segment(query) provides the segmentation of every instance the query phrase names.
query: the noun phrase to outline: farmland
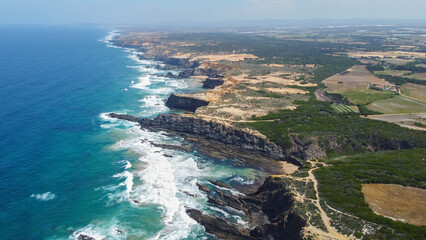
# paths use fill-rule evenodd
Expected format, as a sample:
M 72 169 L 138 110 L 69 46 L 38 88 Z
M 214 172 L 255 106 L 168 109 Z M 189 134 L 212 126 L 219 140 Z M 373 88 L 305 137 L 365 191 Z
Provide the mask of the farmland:
M 404 84 L 401 88 L 402 94 L 406 95 L 412 98 L 419 100 L 419 101 L 426 102 L 426 86 L 417 84 L 407 83 L 408 84 Z M 425 111 L 426 113 L 426 108 Z
M 418 130 L 426 130 L 425 125 L 426 127 L 426 113 L 411 113 L 409 114 L 390 114 L 374 115 L 370 115 L 366 118 L 372 119 L 395 123 L 401 126 Z
M 426 103 L 420 101 L 403 95 L 399 95 L 401 96 L 396 96 L 392 98 L 385 99 L 374 102 L 366 106 L 368 109 L 382 113 L 386 114 L 390 114 L 413 113 L 419 113 L 426 112 Z
M 352 113 L 352 112 L 354 113 L 359 112 L 357 107 L 355 106 L 351 106 L 343 104 L 334 104 L 330 106 L 338 113 Z
M 365 65 L 355 65 L 347 70 L 324 80 L 323 82 L 327 87 L 327 91 L 335 93 L 343 93 L 347 91 L 350 91 L 366 89 L 368 88 L 369 84 L 389 84 L 389 83 L 377 77 L 372 74 L 367 70 Z

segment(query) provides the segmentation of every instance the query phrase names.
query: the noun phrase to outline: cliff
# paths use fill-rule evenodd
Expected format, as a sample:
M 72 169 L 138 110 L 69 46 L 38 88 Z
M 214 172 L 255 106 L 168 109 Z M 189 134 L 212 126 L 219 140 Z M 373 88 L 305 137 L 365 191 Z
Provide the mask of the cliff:
M 224 84 L 224 80 L 222 79 L 208 78 L 203 82 L 203 86 L 202 87 L 206 89 L 213 89 L 218 86 L 220 86 Z
M 209 102 L 200 98 L 197 98 L 196 96 L 180 94 L 171 94 L 167 101 L 166 102 L 166 106 L 170 108 L 185 110 L 193 112 L 195 112 L 197 108 L 204 106 L 208 106 Z
M 294 211 L 295 203 L 294 196 L 283 179 L 270 177 L 265 180 L 263 185 L 254 193 L 242 196 L 236 196 L 227 194 L 219 190 L 211 193 L 209 188 L 205 188 L 202 184 L 198 185 L 208 194 L 209 203 L 220 207 L 229 206 L 244 213 L 249 222 L 248 226 L 242 226 L 219 217 L 208 215 L 198 210 L 192 209 L 187 209 L 187 213 L 195 220 L 205 227 L 207 232 L 223 239 L 303 239 L 302 228 L 306 226 L 306 220 Z
M 247 130 L 237 128 L 233 126 L 187 116 L 168 114 L 159 115 L 153 119 L 142 119 L 128 115 L 110 113 L 109 116 L 115 118 L 139 123 L 142 128 L 153 128 L 189 134 L 193 134 L 201 138 L 209 140 L 213 140 L 242 149 L 256 151 L 260 152 L 274 159 L 282 159 L 284 156 L 283 150 L 273 142 L 271 142 L 262 135 L 251 132 Z

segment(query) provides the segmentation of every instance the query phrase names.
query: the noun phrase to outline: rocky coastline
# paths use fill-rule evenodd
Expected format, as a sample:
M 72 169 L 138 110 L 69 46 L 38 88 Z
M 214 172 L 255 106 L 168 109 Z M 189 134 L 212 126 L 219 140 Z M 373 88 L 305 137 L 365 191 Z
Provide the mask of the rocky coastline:
M 196 209 L 187 208 L 188 215 L 202 225 L 207 232 L 221 239 L 303 239 L 302 228 L 306 226 L 306 221 L 295 210 L 295 199 L 284 180 L 280 178 L 269 177 L 244 188 L 237 188 L 243 195 L 234 195 L 219 189 L 226 189 L 232 191 L 233 187 L 218 181 L 210 183 L 221 188 L 213 191 L 207 186 L 201 183 L 197 183 L 198 188 L 208 195 L 208 202 L 219 207 L 229 207 L 242 212 L 248 221 L 248 225 L 241 225 L 222 218 L 202 212 Z M 270 141 L 264 136 L 256 132 L 245 129 L 241 129 L 231 125 L 194 117 L 193 115 L 162 114 L 152 119 L 145 119 L 123 114 L 109 113 L 110 117 L 137 123 L 142 128 L 154 131 L 163 131 L 180 136 L 192 144 L 191 146 L 160 146 L 164 148 L 186 151 L 196 150 L 201 154 L 220 160 L 235 159 L 234 166 L 249 166 L 257 168 L 270 175 L 284 174 L 279 161 L 287 160 L 300 166 L 303 163 L 293 158 L 288 158 L 287 154 L 281 147 Z M 202 66 L 197 62 L 193 62 L 186 59 L 159 56 L 150 59 L 164 62 L 166 66 L 158 66 L 156 68 L 182 70 L 177 76 L 170 72 L 166 76 L 172 78 L 188 78 L 192 76 L 205 76 L 209 77 L 203 82 L 203 88 L 211 89 L 224 84 L 223 69 L 213 65 Z M 210 104 L 207 100 L 183 94 L 171 94 L 166 103 L 167 107 L 193 112 L 198 108 Z M 143 54 L 138 57 L 144 59 Z M 86 239 L 84 235 L 80 239 Z

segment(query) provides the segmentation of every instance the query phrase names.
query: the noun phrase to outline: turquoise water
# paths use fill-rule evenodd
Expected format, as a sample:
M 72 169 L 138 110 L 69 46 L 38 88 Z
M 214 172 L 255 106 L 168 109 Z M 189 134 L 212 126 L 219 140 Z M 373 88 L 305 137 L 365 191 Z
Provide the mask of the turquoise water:
M 234 168 L 228 163 L 209 159 L 194 152 L 187 153 L 154 147 L 149 142 L 177 144 L 184 144 L 182 139 L 165 134 L 142 130 L 133 124 L 108 118 L 105 114 L 109 112 L 126 113 L 143 117 L 153 117 L 160 113 L 171 112 L 163 103 L 170 93 L 200 91 L 199 86 L 191 80 L 174 80 L 154 75 L 166 73 L 149 67 L 160 63 L 138 60 L 133 50 L 112 47 L 107 41 L 115 34 L 104 29 L 76 27 L 0 27 L 0 126 L 0 239 L 75 239 L 81 233 L 100 239 L 212 239 L 201 226 L 186 215 L 185 206 L 191 207 L 218 214 L 240 224 L 245 224 L 245 219 L 237 212 L 230 209 L 219 209 L 208 205 L 206 195 L 198 190 L 195 184 L 198 180 L 206 184 L 205 179 L 220 179 L 230 183 L 243 184 L 260 175 L 256 170 L 247 168 Z M 198 195 L 191 198 L 186 192 Z

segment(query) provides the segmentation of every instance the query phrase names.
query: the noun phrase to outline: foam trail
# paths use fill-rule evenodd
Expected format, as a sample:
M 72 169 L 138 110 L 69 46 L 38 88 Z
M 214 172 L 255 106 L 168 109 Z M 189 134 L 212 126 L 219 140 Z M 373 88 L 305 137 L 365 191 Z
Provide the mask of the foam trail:
M 138 77 L 139 82 L 132 85 L 131 86 L 132 88 L 143 89 L 148 89 L 148 87 L 151 83 L 150 79 L 150 75 L 148 75 L 144 76 Z
M 34 198 L 40 201 L 48 201 L 52 200 L 56 198 L 56 195 L 50 192 L 45 192 L 47 193 L 39 194 L 33 194 L 29 197 Z

